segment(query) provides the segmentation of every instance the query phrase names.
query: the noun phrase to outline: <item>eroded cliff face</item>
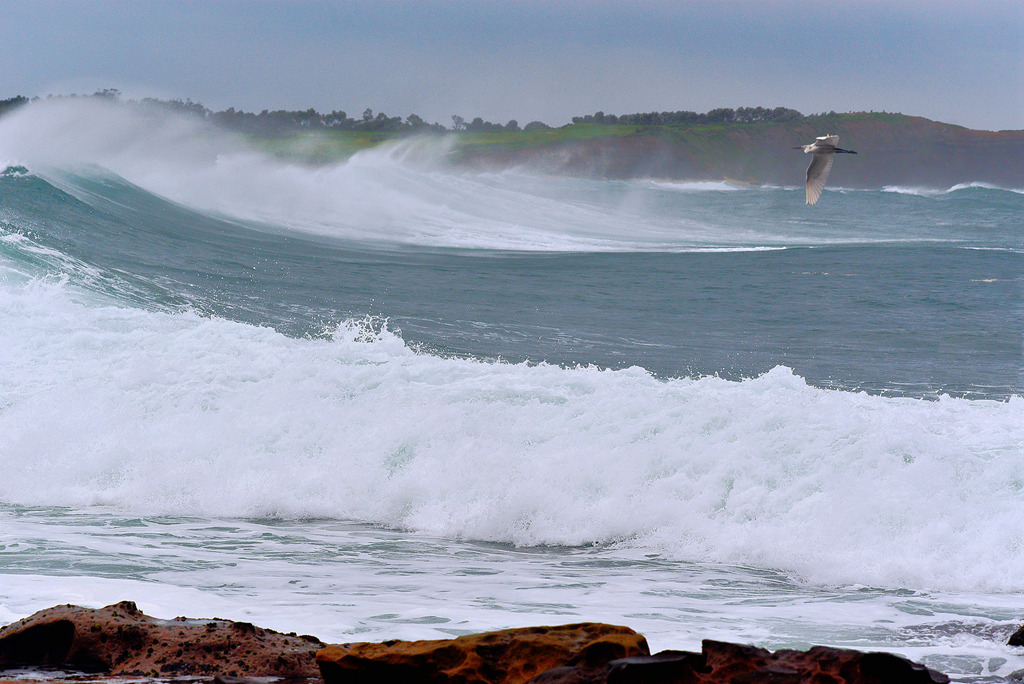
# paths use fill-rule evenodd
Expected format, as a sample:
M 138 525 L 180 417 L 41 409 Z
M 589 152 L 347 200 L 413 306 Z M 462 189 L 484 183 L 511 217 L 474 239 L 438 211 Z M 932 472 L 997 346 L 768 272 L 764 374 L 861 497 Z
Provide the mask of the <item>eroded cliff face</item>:
M 839 134 L 841 146 L 859 153 L 841 157 L 834 166 L 829 182 L 833 187 L 880 188 L 893 185 L 944 189 L 960 184 L 977 182 L 1015 189 L 1024 187 L 1024 131 L 978 131 L 902 115 L 853 114 L 829 116 L 792 123 L 731 124 L 727 125 L 641 128 L 629 135 L 600 136 L 582 140 L 556 139 L 547 144 L 512 149 L 501 145 L 476 145 L 457 150 L 453 157 L 457 164 L 488 168 L 520 166 L 543 172 L 618 179 L 646 177 L 680 180 L 713 180 L 728 179 L 754 184 L 801 185 L 809 158 L 793 146 L 811 143 L 817 135 Z

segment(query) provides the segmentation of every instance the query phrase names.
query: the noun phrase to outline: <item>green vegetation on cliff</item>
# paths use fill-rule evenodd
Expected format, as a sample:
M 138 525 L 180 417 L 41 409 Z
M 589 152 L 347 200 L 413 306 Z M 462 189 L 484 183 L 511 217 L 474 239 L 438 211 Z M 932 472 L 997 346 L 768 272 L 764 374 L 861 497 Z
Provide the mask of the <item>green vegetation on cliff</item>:
M 496 169 L 518 166 L 548 173 L 565 173 L 606 178 L 652 177 L 683 180 L 729 179 L 747 183 L 797 185 L 808 160 L 793 146 L 809 143 L 819 135 L 838 134 L 844 146 L 858 151 L 859 155 L 836 165 L 829 183 L 854 187 L 880 187 L 886 185 L 924 185 L 943 187 L 970 182 L 986 182 L 1011 188 L 1024 188 L 1024 131 L 978 131 L 902 114 L 868 112 L 804 115 L 794 109 L 753 107 L 715 109 L 705 113 L 685 111 L 617 115 L 601 113 L 574 118 L 572 123 L 555 129 L 537 120 L 520 127 L 514 119 L 505 125 L 453 116 L 450 129 L 412 114 L 403 119 L 367 109 L 356 119 L 339 110 L 324 115 L 313 110 L 244 112 L 230 109 L 216 113 L 192 101 L 146 99 L 140 103 L 191 116 L 246 136 L 254 146 L 269 153 L 307 163 L 328 163 L 380 144 L 414 136 L 444 137 L 450 145 L 449 162 L 462 167 Z M 21 96 L 0 101 L 0 116 L 31 101 Z M 104 90 L 85 97 L 121 101 L 117 90 Z
M 844 146 L 860 153 L 835 166 L 830 183 L 852 187 L 881 187 L 892 184 L 946 188 L 960 183 L 983 182 L 1009 188 L 1024 188 L 1024 131 L 977 131 L 902 114 L 864 112 L 802 116 L 782 120 L 681 123 L 600 123 L 585 120 L 557 128 L 536 126 L 526 130 L 499 129 L 442 133 L 451 145 L 447 160 L 455 166 L 492 170 L 521 166 L 540 172 L 620 179 L 646 177 L 679 180 L 728 180 L 759 184 L 800 185 L 809 159 L 795 146 L 812 142 L 817 135 L 838 134 Z M 381 143 L 408 137 L 403 132 L 365 132 L 328 129 L 296 132 L 272 137 L 254 137 L 252 143 L 271 153 L 315 163 L 329 162 Z
M 663 124 L 654 125 L 577 123 L 526 140 L 511 133 L 461 137 L 451 153 L 455 163 L 478 167 L 524 166 L 551 173 L 568 173 L 608 178 L 651 177 L 680 180 L 728 179 L 747 183 L 800 185 L 809 158 L 792 147 L 812 142 L 817 135 L 838 134 L 844 146 L 860 153 L 835 166 L 830 183 L 852 187 L 880 187 L 888 185 L 915 185 L 947 188 L 958 183 L 985 182 L 1009 188 L 1024 188 L 1024 131 L 976 131 L 907 115 L 882 113 L 832 113 L 782 121 Z

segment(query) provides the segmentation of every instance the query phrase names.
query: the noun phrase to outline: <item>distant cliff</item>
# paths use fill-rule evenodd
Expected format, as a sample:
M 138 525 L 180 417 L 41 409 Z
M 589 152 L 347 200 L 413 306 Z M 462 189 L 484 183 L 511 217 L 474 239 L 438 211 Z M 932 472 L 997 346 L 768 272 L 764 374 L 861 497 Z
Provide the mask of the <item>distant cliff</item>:
M 866 112 L 808 116 L 787 108 L 719 108 L 702 114 L 686 111 L 574 117 L 572 124 L 554 128 L 536 120 L 521 128 L 514 119 L 505 125 L 454 116 L 451 130 L 411 114 L 405 120 L 366 109 L 360 119 L 350 117 L 342 110 L 323 115 L 314 110 L 245 112 L 230 109 L 216 113 L 193 101 L 121 100 L 119 91 L 107 88 L 88 96 L 59 96 L 54 99 L 70 101 L 98 99 L 127 106 L 155 108 L 176 115 L 189 116 L 242 135 L 267 153 L 311 163 L 333 163 L 365 148 L 403 138 L 427 135 L 451 140 L 450 162 L 461 167 L 496 169 L 523 166 L 537 171 L 617 179 L 647 177 L 677 180 L 730 180 L 754 184 L 801 185 L 809 158 L 794 148 L 824 134 L 839 134 L 841 146 L 859 152 L 835 163 L 828 185 L 875 189 L 895 185 L 946 188 L 962 183 L 981 182 L 1013 189 L 1024 189 L 1024 131 L 980 131 L 901 114 Z M 37 101 L 20 96 L 0 101 L 0 116 Z
M 505 133 L 488 136 L 464 135 L 451 154 L 455 164 L 481 168 L 527 167 L 538 171 L 608 178 L 652 177 L 681 180 L 729 179 L 746 183 L 800 185 L 810 158 L 792 147 L 812 142 L 817 135 L 838 134 L 841 147 L 858 151 L 858 156 L 842 157 L 833 169 L 829 185 L 868 188 L 896 185 L 947 188 L 960 183 L 981 182 L 1009 188 L 1024 188 L 1024 130 L 994 132 L 973 130 L 900 114 L 858 113 L 805 117 L 797 121 L 682 125 L 630 126 L 583 123 L 532 133 Z

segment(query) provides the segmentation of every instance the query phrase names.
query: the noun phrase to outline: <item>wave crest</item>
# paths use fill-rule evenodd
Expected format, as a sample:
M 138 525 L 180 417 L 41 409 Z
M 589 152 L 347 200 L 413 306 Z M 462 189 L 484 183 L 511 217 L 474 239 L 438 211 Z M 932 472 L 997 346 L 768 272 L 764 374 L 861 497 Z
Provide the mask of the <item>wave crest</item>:
M 0 288 L 0 343 L 5 351 L 5 398 L 0 414 L 0 500 L 28 505 L 101 506 L 142 514 L 349 519 L 457 537 L 528 544 L 618 543 L 663 551 L 677 558 L 787 568 L 819 581 L 1008 590 L 1024 582 L 1024 552 L 1015 541 L 1023 472 L 1018 454 L 1024 402 L 895 399 L 813 388 L 784 366 L 740 383 L 712 377 L 659 380 L 641 368 L 609 370 L 452 359 L 416 352 L 380 319 L 356 320 L 339 327 L 331 339 L 293 339 L 264 328 L 189 315 L 81 304 L 66 283 Z
M 983 182 L 958 183 L 946 189 L 940 189 L 924 187 L 891 185 L 882 187 L 883 192 L 931 197 L 956 193 L 963 191 L 980 189 L 1005 192 L 1017 194 L 1024 194 L 1024 189 L 1006 188 Z

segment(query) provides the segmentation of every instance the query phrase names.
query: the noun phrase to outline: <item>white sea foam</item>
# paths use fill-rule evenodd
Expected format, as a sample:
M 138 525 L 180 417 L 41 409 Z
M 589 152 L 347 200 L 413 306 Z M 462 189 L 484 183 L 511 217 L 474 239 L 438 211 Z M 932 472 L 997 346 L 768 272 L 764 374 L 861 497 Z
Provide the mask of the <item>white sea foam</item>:
M 948 192 L 953 192 L 966 189 L 977 188 L 993 190 L 997 190 L 1019 194 L 1024 194 L 1024 189 L 1016 188 L 1008 188 L 988 183 L 980 182 L 971 182 L 969 183 L 963 183 L 955 185 L 949 188 Z
M 152 192 L 187 206 L 251 221 L 256 221 L 345 239 L 430 246 L 524 250 L 567 250 L 682 249 L 707 246 L 705 234 L 693 234 L 691 223 L 681 219 L 648 221 L 636 216 L 609 216 L 608 207 L 535 194 L 528 196 L 500 180 L 496 181 L 440 170 L 450 145 L 442 140 L 412 140 L 360 152 L 341 162 L 317 167 L 284 161 L 253 150 L 237 137 L 168 112 L 86 100 L 33 103 L 0 120 L 0 155 L 26 159 L 34 171 L 97 164 Z M 720 235 L 718 242 L 731 247 L 734 241 Z M 59 175 L 47 176 L 61 186 Z
M 666 190 L 684 192 L 701 192 L 714 191 L 731 192 L 743 189 L 742 185 L 725 181 L 659 181 L 653 180 L 646 183 L 651 187 Z
M 628 625 L 645 635 L 654 651 L 666 648 L 699 650 L 702 639 L 721 639 L 770 647 L 804 647 L 811 643 L 900 653 L 915 660 L 955 655 L 960 662 L 944 672 L 1013 671 L 1024 665 L 1024 658 L 1003 645 L 1024 602 L 1020 594 L 980 595 L 873 590 L 857 587 L 826 590 L 799 585 L 783 574 L 745 567 L 679 563 L 643 552 L 604 548 L 512 549 L 505 546 L 435 538 L 361 525 L 305 520 L 292 523 L 214 519 L 124 518 L 108 513 L 23 512 L 1 518 L 8 539 L 32 540 L 32 553 L 61 560 L 60 575 L 5 574 L 0 585 L 0 622 L 8 622 L 62 602 L 98 607 L 131 597 L 144 612 L 165 619 L 178 615 L 246 620 L 273 629 L 314 634 L 329 642 L 448 638 L 454 634 L 544 624 L 592 621 Z
M 882 187 L 882 192 L 897 194 L 922 196 L 927 197 L 933 197 L 944 193 L 947 191 L 931 188 L 907 186 L 901 186 L 891 185 Z
M 980 182 L 965 183 L 957 184 L 945 189 L 941 189 L 921 186 L 908 186 L 892 185 L 883 187 L 881 191 L 890 193 L 923 196 L 926 197 L 934 197 L 953 193 L 964 190 L 975 189 L 981 189 L 994 190 L 1019 194 L 1024 194 L 1024 189 L 1005 188 L 992 184 Z
M 315 517 L 368 521 L 447 536 L 531 544 L 617 543 L 662 551 L 676 558 L 783 568 L 822 582 L 1013 591 L 1024 583 L 1024 550 L 1018 526 L 1024 476 L 1021 453 L 1024 400 L 992 401 L 894 399 L 812 388 L 784 367 L 742 383 L 714 378 L 659 380 L 638 368 L 617 371 L 448 359 L 413 353 L 394 332 L 356 324 L 341 327 L 332 340 L 291 339 L 270 330 L 188 314 L 170 315 L 102 305 L 62 283 L 0 278 L 0 348 L 4 349 L 3 393 L 0 408 L 0 500 L 31 505 L 108 506 L 136 514 Z

